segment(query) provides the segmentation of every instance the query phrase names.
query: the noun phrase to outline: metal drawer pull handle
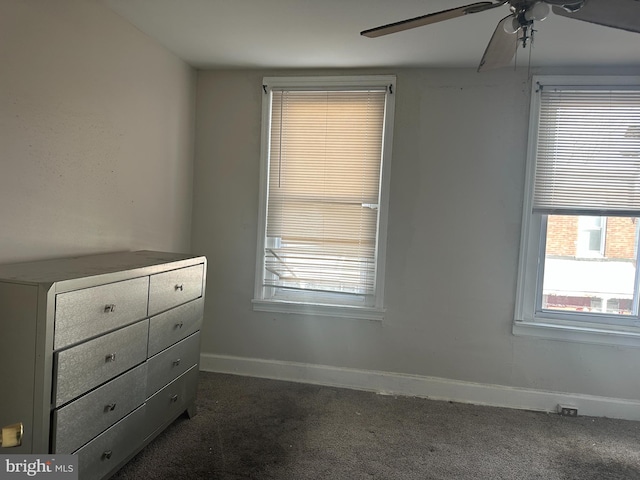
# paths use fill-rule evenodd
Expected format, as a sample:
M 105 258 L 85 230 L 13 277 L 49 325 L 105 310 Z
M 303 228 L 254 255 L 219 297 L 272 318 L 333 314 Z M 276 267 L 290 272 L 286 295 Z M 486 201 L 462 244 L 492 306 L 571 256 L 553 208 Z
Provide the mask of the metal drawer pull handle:
M 116 357 L 116 353 L 112 353 L 105 356 L 105 362 L 110 362 L 115 361 Z
M 180 323 L 176 323 L 175 326 L 176 329 L 181 329 L 183 326 L 183 322 L 178 322 Z
M 179 284 L 175 286 L 175 290 L 178 290 L 183 291 L 183 284 Z
M 107 412 L 115 410 L 116 406 L 116 403 L 112 403 L 107 405 L 106 404 L 104 411 Z
M 171 404 L 172 403 L 174 403 L 178 401 L 178 396 L 177 394 L 170 397 Z
M 22 445 L 22 441 L 24 430 L 23 424 L 24 423 L 20 422 L 15 424 L 9 425 L 1 428 L 0 435 L 0 447 L 6 448 L 15 447 Z
M 177 359 L 173 361 L 173 366 L 178 366 L 180 364 L 181 360 L 180 358 Z
M 106 313 L 111 313 L 115 311 L 116 304 L 107 304 L 106 306 L 105 304 L 104 311 Z
M 112 451 L 110 450 L 106 450 L 108 451 L 103 452 L 102 457 L 104 459 L 110 459 L 112 455 Z

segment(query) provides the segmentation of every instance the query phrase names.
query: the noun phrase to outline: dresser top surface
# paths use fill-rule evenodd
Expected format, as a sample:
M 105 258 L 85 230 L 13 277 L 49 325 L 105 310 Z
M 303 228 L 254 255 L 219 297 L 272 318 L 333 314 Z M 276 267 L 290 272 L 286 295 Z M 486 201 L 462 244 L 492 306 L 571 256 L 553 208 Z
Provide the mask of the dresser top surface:
M 140 269 L 148 270 L 144 274 L 154 273 L 158 271 L 166 270 L 166 264 L 174 262 L 189 263 L 203 262 L 205 258 L 194 255 L 168 252 L 146 251 L 137 251 L 133 252 L 120 252 L 59 258 L 55 259 L 0 265 L 0 280 L 38 284 L 59 282 L 69 280 L 90 277 Z M 185 266 L 181 264 L 175 267 Z

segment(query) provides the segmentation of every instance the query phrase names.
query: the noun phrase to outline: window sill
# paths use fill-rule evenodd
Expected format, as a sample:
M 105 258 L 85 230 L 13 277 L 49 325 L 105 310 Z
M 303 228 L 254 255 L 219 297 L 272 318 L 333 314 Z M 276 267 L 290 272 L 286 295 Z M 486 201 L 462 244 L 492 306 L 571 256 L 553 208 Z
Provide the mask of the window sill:
M 640 328 L 632 327 L 622 327 L 603 325 L 588 325 L 584 323 L 566 324 L 550 323 L 542 321 L 533 322 L 516 320 L 513 325 L 513 334 L 517 336 L 526 336 L 554 340 L 582 343 L 614 346 L 635 347 L 640 347 Z
M 326 305 L 264 300 L 258 299 L 253 299 L 252 302 L 254 311 L 296 314 L 316 316 L 323 316 L 381 321 L 384 319 L 385 310 L 380 308 L 334 305 Z

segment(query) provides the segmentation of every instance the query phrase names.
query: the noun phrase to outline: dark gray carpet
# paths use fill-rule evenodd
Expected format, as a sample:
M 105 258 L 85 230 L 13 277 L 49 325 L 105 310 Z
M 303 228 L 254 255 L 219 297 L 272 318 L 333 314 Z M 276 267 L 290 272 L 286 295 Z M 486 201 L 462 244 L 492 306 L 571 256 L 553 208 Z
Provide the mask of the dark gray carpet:
M 558 415 L 469 405 L 416 398 L 388 396 L 352 390 L 201 372 L 197 416 L 192 419 L 180 418 L 114 476 L 113 480 L 190 479 L 286 479 L 295 480 L 318 479 L 498 479 L 591 480 L 640 479 L 640 422 L 584 417 L 571 418 Z

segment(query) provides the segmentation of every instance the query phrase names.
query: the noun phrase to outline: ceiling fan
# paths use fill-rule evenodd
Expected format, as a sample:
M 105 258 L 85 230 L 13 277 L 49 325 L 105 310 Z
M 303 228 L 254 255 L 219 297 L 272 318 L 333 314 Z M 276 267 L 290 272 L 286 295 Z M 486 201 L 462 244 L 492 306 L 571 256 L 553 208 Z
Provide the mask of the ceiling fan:
M 503 18 L 498 24 L 480 62 L 478 71 L 502 67 L 510 64 L 519 45 L 526 47 L 528 41 L 533 39 L 533 22 L 546 19 L 551 8 L 556 15 L 611 27 L 640 33 L 640 0 L 500 0 L 478 2 L 401 21 L 362 31 L 361 35 L 372 38 L 431 24 L 471 14 L 483 12 L 508 5 L 512 13 Z

